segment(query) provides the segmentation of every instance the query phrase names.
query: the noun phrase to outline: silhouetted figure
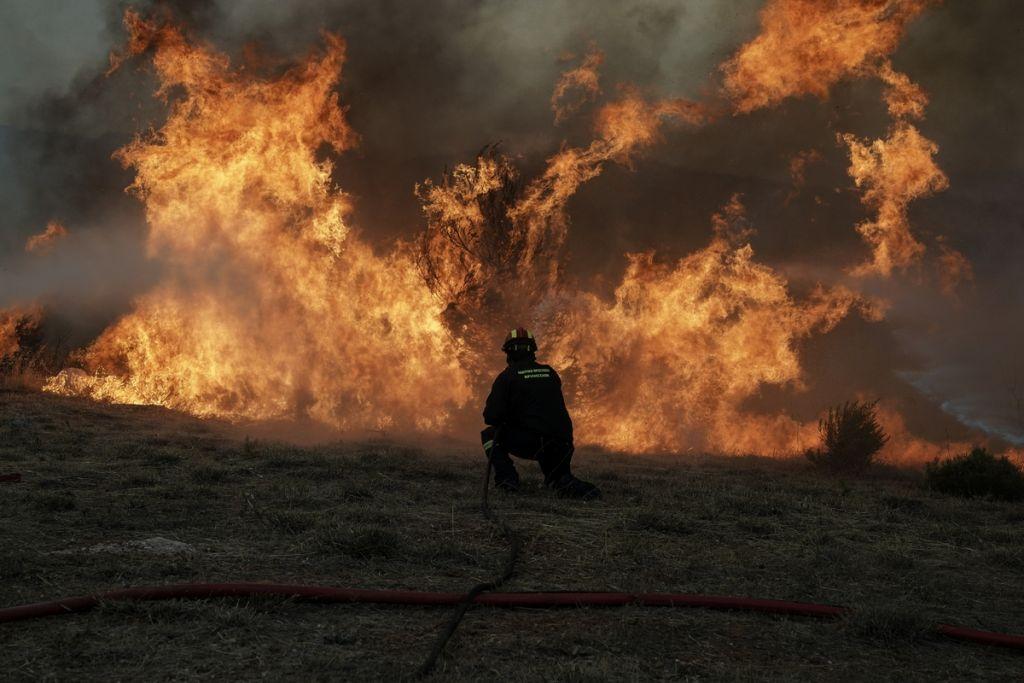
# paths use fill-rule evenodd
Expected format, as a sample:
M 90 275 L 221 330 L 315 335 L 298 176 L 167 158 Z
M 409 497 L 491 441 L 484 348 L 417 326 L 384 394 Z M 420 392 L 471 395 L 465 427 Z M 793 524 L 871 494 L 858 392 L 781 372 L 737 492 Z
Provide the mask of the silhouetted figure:
M 537 345 L 532 333 L 524 328 L 516 328 L 509 333 L 502 347 L 507 356 L 508 367 L 495 379 L 482 416 L 487 427 L 481 434 L 484 448 L 493 465 L 496 486 L 507 491 L 517 491 L 521 482 L 510 455 L 538 461 L 545 478 L 545 485 L 563 496 L 588 500 L 601 497 L 598 488 L 573 476 L 570 465 L 574 450 L 572 422 L 565 405 L 559 376 L 551 366 L 536 363 Z

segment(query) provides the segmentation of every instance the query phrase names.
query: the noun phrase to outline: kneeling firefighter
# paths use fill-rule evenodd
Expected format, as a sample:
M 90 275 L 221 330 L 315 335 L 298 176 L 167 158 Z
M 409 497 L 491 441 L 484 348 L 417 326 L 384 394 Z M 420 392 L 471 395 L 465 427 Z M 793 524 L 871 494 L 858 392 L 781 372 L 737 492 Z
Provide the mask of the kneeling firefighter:
M 574 450 L 572 422 L 565 405 L 560 378 L 553 368 L 536 362 L 537 345 L 532 333 L 524 328 L 517 328 L 508 333 L 502 349 L 507 355 L 508 366 L 495 380 L 483 413 L 484 421 L 488 426 L 481 434 L 484 448 L 493 465 L 495 486 L 508 491 L 517 491 L 521 482 L 510 455 L 538 461 L 545 478 L 545 484 L 562 496 L 587 500 L 599 498 L 600 492 L 598 488 L 573 476 L 570 465 Z

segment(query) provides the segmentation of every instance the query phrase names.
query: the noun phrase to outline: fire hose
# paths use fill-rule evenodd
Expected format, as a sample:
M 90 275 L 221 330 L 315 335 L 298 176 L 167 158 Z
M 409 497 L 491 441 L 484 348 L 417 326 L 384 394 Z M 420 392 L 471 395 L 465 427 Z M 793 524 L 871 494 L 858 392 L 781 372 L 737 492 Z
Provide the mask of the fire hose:
M 487 461 L 482 486 L 480 509 L 484 518 L 496 526 L 509 544 L 509 553 L 501 573 L 493 581 L 479 583 L 471 588 L 463 597 L 459 605 L 439 635 L 426 659 L 414 675 L 415 679 L 424 678 L 433 670 L 448 641 L 454 633 L 465 614 L 483 593 L 494 590 L 504 584 L 513 574 L 521 547 L 521 542 L 518 536 L 507 524 L 491 510 L 488 497 L 490 477 L 493 465 L 490 451 L 485 450 Z
M 105 602 L 191 599 L 281 597 L 305 602 L 446 607 L 459 606 L 465 603 L 466 593 L 402 590 L 341 588 L 318 586 L 262 583 L 214 583 L 210 584 L 174 584 L 161 586 L 128 588 L 90 595 L 4 608 L 0 608 L 0 624 L 87 611 Z M 476 595 L 471 601 L 472 605 L 507 608 L 567 608 L 636 606 L 653 607 L 696 608 L 729 611 L 749 611 L 777 615 L 822 618 L 836 618 L 852 614 L 850 608 L 821 604 L 730 596 L 660 593 L 593 592 L 556 591 L 552 592 L 495 592 Z M 1024 651 L 1024 636 L 987 631 L 938 623 L 933 629 L 936 634 L 954 639 L 990 645 L 1005 646 Z
M 519 536 L 490 509 L 488 497 L 491 462 L 488 458 L 482 490 L 481 511 L 485 518 L 495 524 L 509 543 L 509 553 L 501 574 L 491 581 L 478 584 L 465 593 L 362 589 L 264 583 L 175 584 L 162 586 L 128 588 L 90 595 L 4 608 L 0 608 L 0 624 L 87 611 L 105 602 L 187 599 L 281 597 L 310 602 L 448 607 L 457 607 L 414 677 L 420 678 L 429 674 L 469 608 L 473 606 L 543 608 L 621 607 L 628 606 L 691 608 L 751 611 L 779 615 L 822 618 L 836 618 L 853 613 L 849 608 L 822 604 L 742 597 L 687 594 L 559 591 L 553 592 L 489 592 L 499 587 L 512 576 L 521 546 Z M 1024 652 L 1024 636 L 987 631 L 939 623 L 932 628 L 934 633 L 955 640 L 1013 648 Z M 20 481 L 20 475 L 5 475 L 0 481 Z

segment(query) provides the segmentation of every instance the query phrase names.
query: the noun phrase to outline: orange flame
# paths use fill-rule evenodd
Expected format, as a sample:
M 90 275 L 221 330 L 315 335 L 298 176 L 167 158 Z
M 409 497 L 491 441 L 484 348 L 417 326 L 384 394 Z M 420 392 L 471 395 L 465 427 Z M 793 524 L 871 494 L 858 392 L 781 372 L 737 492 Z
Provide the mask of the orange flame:
M 458 335 L 486 340 L 488 323 L 525 298 L 531 303 L 520 311 L 539 331 L 548 359 L 563 370 L 579 431 L 588 442 L 626 451 L 680 450 L 689 447 L 739 452 L 788 453 L 810 446 L 817 438 L 816 423 L 802 423 L 783 415 L 755 415 L 743 410 L 742 404 L 765 385 L 800 387 L 801 375 L 796 343 L 810 334 L 829 330 L 854 309 L 875 320 L 881 309 L 847 290 L 818 288 L 802 303 L 790 296 L 784 278 L 754 261 L 741 203 L 736 196 L 714 220 L 714 236 L 708 246 L 674 264 L 658 263 L 653 252 L 629 255 L 629 265 L 611 303 L 563 284 L 556 276 L 539 282 L 521 275 L 532 268 L 528 234 L 517 220 L 527 205 L 535 222 L 567 227 L 561 204 L 536 202 L 532 198 L 564 181 L 563 194 L 578 187 L 579 166 L 561 164 L 567 157 L 577 162 L 587 152 L 568 149 L 555 156 L 544 175 L 517 197 L 512 184 L 499 179 L 517 178 L 506 159 L 482 155 L 475 167 L 459 166 L 444 185 L 420 186 L 429 225 L 424 247 L 428 262 L 439 263 L 437 292 L 457 314 L 452 330 Z M 491 260 L 495 254 L 516 253 L 515 267 L 502 278 L 502 259 Z M 481 385 L 487 380 L 485 363 L 475 364 Z M 487 250 L 498 243 L 505 251 Z M 486 221 L 487 215 L 507 219 Z M 515 291 L 510 301 L 501 297 Z
M 817 425 L 782 414 L 753 414 L 746 405 L 766 385 L 802 389 L 798 343 L 854 313 L 877 320 L 883 308 L 847 289 L 818 287 L 802 298 L 794 295 L 782 275 L 755 261 L 741 201 L 735 196 L 715 218 L 708 246 L 670 264 L 652 252 L 628 255 L 628 266 L 610 301 L 580 290 L 564 274 L 569 199 L 610 162 L 625 164 L 659 141 L 665 123 L 701 124 L 708 118 L 707 106 L 681 99 L 651 100 L 627 86 L 595 115 L 593 140 L 581 147 L 563 145 L 537 177 L 525 181 L 509 159 L 493 148 L 416 189 L 427 221 L 422 236 L 383 255 L 375 254 L 348 225 L 349 199 L 331 183 L 332 164 L 316 155 L 324 144 L 341 153 L 357 141 L 334 92 L 344 60 L 344 41 L 326 33 L 324 50 L 272 80 L 244 77 L 209 46 L 192 43 L 176 27 L 126 13 L 130 39 L 124 52 L 112 56 L 112 68 L 148 51 L 171 111 L 164 126 L 120 149 L 116 157 L 137 172 L 131 189 L 145 202 L 151 254 L 168 262 L 168 277 L 85 351 L 84 371 L 66 371 L 49 380 L 49 390 L 120 402 L 155 403 L 203 415 L 242 418 L 305 416 L 344 429 L 393 427 L 440 428 L 481 392 L 493 374 L 493 350 L 506 320 L 538 328 L 547 359 L 563 370 L 581 441 L 627 451 L 710 449 L 729 452 L 784 453 L 805 449 L 817 440 Z M 918 245 L 906 223 L 906 204 L 947 182 L 932 159 L 936 148 L 904 119 L 923 113 L 924 92 L 886 64 L 870 66 L 892 51 L 905 24 L 926 2 L 771 0 L 762 15 L 763 33 L 725 65 L 726 88 L 738 113 L 807 93 L 823 96 L 837 79 L 876 68 L 896 121 L 888 139 L 868 143 L 843 135 L 851 151 L 851 174 L 879 218 L 860 227 L 877 251 L 873 268 L 886 272 L 911 261 Z M 557 117 L 597 95 L 600 53 L 594 50 L 558 83 L 551 101 Z M 807 153 L 793 179 L 815 158 Z
M 790 97 L 812 94 L 824 99 L 833 85 L 840 80 L 857 74 L 874 61 L 891 53 L 897 45 L 908 22 L 915 17 L 929 4 L 929 0 L 849 0 L 824 2 L 820 0 L 770 0 L 761 12 L 761 30 L 757 37 L 743 46 L 736 55 L 723 64 L 724 90 L 737 112 L 744 113 L 775 105 Z
M 888 463 L 897 465 L 918 464 L 951 457 L 970 451 L 974 444 L 964 441 L 955 441 L 949 440 L 943 443 L 933 443 L 914 436 L 907 427 L 903 417 L 895 406 L 885 401 L 877 405 L 876 412 L 880 426 L 889 438 L 879 455 L 880 459 Z
M 428 223 L 418 243 L 419 263 L 428 285 L 445 308 L 445 320 L 452 334 L 459 338 L 463 365 L 478 371 L 482 350 L 491 347 L 495 319 L 532 320 L 531 326 L 546 330 L 557 316 L 561 305 L 564 245 L 570 225 L 565 205 L 582 184 L 598 176 L 609 160 L 628 163 L 635 152 L 658 141 L 660 127 L 667 119 L 696 124 L 704 114 L 701 106 L 685 100 L 648 101 L 633 89 L 625 89 L 619 99 L 602 107 L 595 119 L 595 139 L 585 148 L 565 146 L 548 160 L 543 174 L 525 184 L 509 159 L 491 149 L 483 151 L 474 166 L 460 164 L 438 184 L 428 179 L 416 187 Z
M 896 119 L 912 118 L 917 119 L 923 118 L 928 101 L 927 96 L 923 89 L 904 74 L 895 71 L 892 67 L 890 62 L 885 61 L 878 71 L 878 76 L 886 86 L 884 93 L 884 98 L 890 115 Z
M 25 247 L 25 251 L 29 253 L 45 254 L 51 251 L 57 243 L 67 236 L 68 230 L 59 222 L 54 220 L 49 222 L 43 232 L 32 236 L 27 241 Z
M 875 219 L 858 224 L 857 229 L 873 249 L 873 260 L 855 268 L 853 274 L 860 275 L 874 273 L 887 276 L 896 268 L 904 268 L 917 261 L 926 248 L 911 233 L 908 216 L 908 205 L 915 199 L 943 190 L 948 187 L 948 179 L 933 159 L 938 150 L 937 145 L 921 135 L 914 126 L 902 121 L 893 125 L 887 138 L 868 142 L 859 140 L 853 134 L 844 134 L 839 137 L 849 147 L 850 165 L 848 171 L 858 188 L 863 188 L 862 202 L 878 211 Z
M 156 403 L 202 415 L 257 418 L 303 415 L 341 428 L 438 427 L 467 396 L 465 376 L 451 355 L 439 311 L 409 256 L 398 253 L 379 258 L 347 226 L 348 198 L 331 185 L 331 162 L 317 160 L 316 151 L 324 143 L 341 152 L 356 140 L 333 93 L 345 55 L 341 38 L 325 33 L 325 49 L 272 81 L 255 80 L 232 71 L 226 59 L 206 46 L 191 44 L 175 26 L 150 22 L 128 11 L 129 53 L 151 49 L 163 96 L 180 89 L 164 127 L 120 149 L 116 156 L 137 173 L 132 189 L 145 201 L 150 251 L 170 263 L 170 277 L 136 302 L 135 310 L 107 330 L 83 356 L 90 374 L 65 372 L 49 381 L 49 390 L 129 403 Z
M 604 61 L 604 54 L 593 45 L 584 56 L 579 66 L 564 72 L 557 83 L 551 98 L 551 106 L 555 116 L 555 122 L 560 123 L 574 113 L 585 104 L 593 100 L 600 94 L 599 75 L 599 70 Z
M 21 350 L 21 338 L 24 331 L 37 328 L 42 321 L 42 309 L 38 306 L 15 306 L 0 310 L 0 362 L 13 356 Z
M 851 164 L 848 171 L 858 188 L 863 188 L 862 201 L 878 211 L 875 220 L 861 223 L 857 229 L 872 248 L 872 260 L 853 269 L 853 275 L 879 274 L 887 277 L 895 269 L 904 269 L 919 260 L 926 248 L 912 234 L 906 208 L 914 199 L 944 190 L 948 187 L 948 179 L 933 159 L 938 150 L 937 145 L 923 136 L 907 118 L 923 118 L 928 100 L 924 91 L 904 74 L 894 71 L 887 60 L 877 70 L 878 77 L 885 85 L 884 97 L 890 114 L 894 120 L 886 140 L 877 139 L 869 143 L 860 141 L 850 133 L 839 136 L 848 147 Z
M 918 261 L 926 248 L 913 236 L 907 216 L 907 206 L 915 199 L 947 188 L 948 180 L 933 159 L 939 148 L 907 121 L 922 118 L 928 101 L 924 90 L 905 75 L 894 70 L 887 57 L 897 45 L 908 23 L 930 5 L 932 0 L 850 0 L 846 2 L 820 2 L 816 0 L 771 0 L 761 12 L 761 32 L 722 66 L 725 93 L 737 113 L 745 113 L 780 103 L 786 98 L 811 94 L 825 99 L 833 85 L 845 78 L 876 75 L 885 85 L 884 99 L 894 121 L 887 138 L 864 142 L 849 133 L 838 137 L 849 148 L 850 162 L 849 174 L 863 191 L 862 201 L 877 211 L 877 216 L 856 226 L 872 250 L 872 260 L 851 270 L 856 275 L 874 274 L 887 276 Z
M 724 452 L 783 454 L 805 449 L 817 439 L 816 423 L 801 423 L 785 415 L 757 415 L 745 411 L 742 404 L 766 385 L 801 387 L 797 342 L 813 333 L 829 331 L 854 308 L 873 320 L 881 315 L 879 308 L 847 290 L 818 287 L 804 302 L 793 299 L 782 276 L 754 261 L 740 199 L 736 196 L 714 219 L 714 234 L 708 246 L 672 264 L 658 263 L 653 252 L 631 255 L 626 273 L 610 305 L 591 295 L 579 295 L 566 322 L 568 331 L 555 350 L 573 384 L 579 430 L 609 448 L 650 451 L 701 448 Z

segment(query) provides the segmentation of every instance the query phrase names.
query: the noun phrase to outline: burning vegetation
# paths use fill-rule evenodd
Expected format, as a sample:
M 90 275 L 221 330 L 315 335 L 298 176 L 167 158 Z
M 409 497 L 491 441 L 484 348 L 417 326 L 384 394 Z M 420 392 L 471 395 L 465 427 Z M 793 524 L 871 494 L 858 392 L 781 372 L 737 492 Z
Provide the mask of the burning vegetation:
M 41 310 L 37 307 L 24 308 L 14 307 L 0 311 L 0 359 L 5 360 L 11 359 L 23 351 L 25 336 L 34 333 L 41 321 Z
M 908 23 L 925 9 L 930 0 L 853 0 L 846 2 L 819 2 L 815 0 L 771 0 L 761 12 L 761 33 L 722 65 L 725 92 L 737 112 L 744 113 L 776 105 L 790 97 L 808 95 L 826 98 L 834 85 L 843 79 L 872 73 L 878 62 L 895 50 Z
M 34 305 L 25 307 L 16 307 L 0 310 L 0 389 L 38 389 L 46 379 L 59 371 L 66 363 L 68 350 L 62 338 L 47 338 L 44 328 L 45 312 L 41 306 Z
M 120 149 L 116 158 L 137 172 L 132 189 L 146 204 L 150 252 L 168 262 L 167 280 L 138 300 L 134 311 L 109 328 L 80 357 L 85 372 L 64 372 L 49 383 L 48 390 L 116 402 L 158 404 L 202 415 L 258 419 L 305 415 L 342 429 L 400 427 L 431 429 L 443 425 L 451 409 L 468 399 L 465 373 L 456 363 L 435 304 L 409 256 L 400 251 L 379 258 L 346 223 L 350 200 L 330 182 L 332 163 L 316 156 L 321 145 L 340 153 L 356 142 L 334 91 L 344 60 L 344 42 L 335 35 L 325 33 L 323 49 L 274 79 L 260 80 L 241 74 L 208 45 L 191 43 L 177 26 L 148 20 L 130 11 L 125 20 L 131 36 L 127 53 L 114 57 L 115 66 L 133 54 L 150 53 L 161 85 L 157 94 L 169 98 L 170 110 L 165 126 Z
M 761 14 L 761 33 L 723 64 L 719 102 L 653 97 L 627 84 L 601 105 L 600 71 L 605 56 L 594 46 L 557 81 L 551 103 L 557 123 L 595 107 L 589 143 L 563 145 L 534 177 L 525 177 L 515 158 L 494 146 L 415 188 L 426 224 L 418 237 L 381 251 L 372 247 L 350 223 L 351 199 L 334 181 L 332 159 L 359 143 L 337 91 L 346 57 L 343 37 L 325 32 L 322 46 L 289 69 L 258 77 L 170 21 L 126 12 L 127 46 L 111 57 L 111 71 L 143 58 L 151 61 L 168 114 L 165 122 L 117 151 L 115 157 L 136 175 L 130 190 L 145 204 L 149 254 L 167 264 L 162 280 L 75 358 L 75 366 L 51 377 L 46 390 L 114 402 L 163 405 L 202 416 L 254 419 L 304 417 L 341 429 L 439 430 L 462 424 L 474 412 L 493 372 L 492 351 L 507 321 L 525 321 L 540 334 L 547 360 L 563 371 L 580 441 L 629 452 L 698 449 L 776 454 L 804 452 L 818 440 L 818 422 L 749 407 L 764 388 L 802 390 L 801 343 L 854 315 L 879 321 L 886 305 L 845 284 L 823 284 L 797 293 L 782 273 L 756 260 L 740 194 L 713 216 L 706 244 L 682 258 L 667 258 L 653 249 L 625 255 L 627 265 L 610 297 L 593 292 L 567 274 L 570 199 L 609 164 L 629 165 L 662 140 L 669 125 L 692 130 L 724 115 L 742 116 L 804 94 L 825 98 L 840 79 L 878 78 L 892 122 L 887 137 L 868 141 L 843 132 L 837 141 L 849 151 L 849 174 L 874 216 L 855 227 L 871 249 L 870 261 L 850 267 L 854 276 L 888 276 L 917 262 L 926 250 L 909 225 L 908 204 L 949 186 L 935 159 L 938 147 L 914 126 L 928 103 L 924 91 L 887 61 L 907 25 L 929 2 L 771 0 Z M 942 289 L 950 292 L 971 273 L 968 260 L 944 241 L 938 246 Z M 15 310 L 0 318 L 0 357 L 17 351 Z M 792 161 L 793 183 L 803 185 L 806 166 L 823 158 L 809 149 Z M 41 247 L 61 237 L 63 228 L 57 225 L 36 239 Z
M 29 253 L 45 254 L 51 251 L 57 243 L 64 239 L 68 234 L 67 229 L 58 221 L 55 220 L 48 223 L 43 232 L 32 236 L 28 239 L 25 245 L 25 251 Z

